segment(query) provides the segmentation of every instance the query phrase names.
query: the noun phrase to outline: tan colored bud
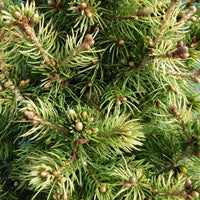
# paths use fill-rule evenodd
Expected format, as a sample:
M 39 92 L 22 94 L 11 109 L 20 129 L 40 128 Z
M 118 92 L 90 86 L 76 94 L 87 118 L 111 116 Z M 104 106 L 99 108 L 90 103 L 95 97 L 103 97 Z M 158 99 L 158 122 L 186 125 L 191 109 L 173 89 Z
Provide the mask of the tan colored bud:
M 125 44 L 124 40 L 120 39 L 117 41 L 117 44 L 120 46 L 125 46 Z
M 118 100 L 117 98 L 116 102 L 116 106 L 120 106 L 122 103 L 119 98 Z
M 86 8 L 85 11 L 85 13 L 86 17 L 91 18 L 92 16 L 92 14 L 90 10 Z
M 80 4 L 80 8 L 83 10 L 87 8 L 87 4 L 83 2 L 83 3 Z
M 135 63 L 133 61 L 129 61 L 128 63 L 129 67 L 132 67 L 130 68 L 134 67 Z
M 86 51 L 90 50 L 90 45 L 87 43 L 83 43 L 82 48 L 84 48 L 82 49 Z
M 8 88 L 12 85 L 7 81 L 5 82 L 4 83 L 4 88 Z
M 185 54 L 181 54 L 178 56 L 182 59 L 186 59 L 190 56 L 189 53 L 183 53 Z
M 128 130 L 129 131 L 125 131 L 125 136 L 129 137 L 132 136 L 132 131 Z
M 48 177 L 50 173 L 47 171 L 42 171 L 40 174 L 41 177 L 43 178 L 47 178 Z
M 14 18 L 17 19 L 21 18 L 22 14 L 20 12 L 16 11 L 14 13 Z
M 190 12 L 195 13 L 197 10 L 196 6 L 191 6 L 189 9 Z
M 84 41 L 89 42 L 93 40 L 93 38 L 91 34 L 86 34 L 84 38 Z
M 195 16 L 191 16 L 188 20 L 188 21 L 192 21 L 192 22 L 196 21 L 197 18 Z
M 81 131 L 83 130 L 83 126 L 82 122 L 77 122 L 75 126 L 75 129 L 80 132 Z
M 173 52 L 169 51 L 167 52 L 166 53 L 166 57 L 170 58 L 173 57 Z
M 124 184 L 124 188 L 125 186 L 127 188 L 132 186 L 132 184 L 128 182 L 125 182 Z
M 181 47 L 185 45 L 184 44 L 183 41 L 178 41 L 177 43 L 177 47 Z
M 103 184 L 100 188 L 100 192 L 105 193 L 106 191 L 106 186 L 104 185 Z
M 93 85 L 93 83 L 92 82 L 88 82 L 87 86 L 88 84 L 88 87 L 92 87 Z

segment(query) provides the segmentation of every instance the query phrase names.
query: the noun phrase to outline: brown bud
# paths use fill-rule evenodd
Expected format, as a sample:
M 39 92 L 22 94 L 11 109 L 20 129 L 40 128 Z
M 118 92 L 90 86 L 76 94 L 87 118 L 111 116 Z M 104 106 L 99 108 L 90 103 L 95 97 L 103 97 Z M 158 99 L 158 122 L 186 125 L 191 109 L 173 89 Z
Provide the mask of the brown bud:
M 27 80 L 23 80 L 25 81 L 25 85 L 29 84 L 30 80 L 31 79 L 25 79 Z
M 56 170 L 52 172 L 52 175 L 56 178 L 58 178 L 60 176 L 61 172 L 57 170 Z
M 199 198 L 199 193 L 196 191 L 192 191 L 191 194 L 191 196 L 195 198 Z
M 54 194 L 53 197 L 54 200 L 58 200 L 58 194 Z
M 150 47 L 154 47 L 154 42 L 152 41 L 150 41 L 149 44 Z
M 91 34 L 86 34 L 84 38 L 84 41 L 89 42 L 93 40 L 93 38 Z
M 181 47 L 181 49 L 184 53 L 188 53 L 188 47 L 184 46 L 185 47 Z
M 173 52 L 169 51 L 167 52 L 166 53 L 166 57 L 170 58 L 173 57 Z
M 25 80 L 21 80 L 19 84 L 19 86 L 23 87 L 24 86 L 26 85 Z
M 147 40 L 151 41 L 149 40 L 153 41 L 152 40 L 150 36 L 146 36 L 146 40 Z
M 51 65 L 56 66 L 56 63 L 53 59 L 51 62 Z
M 95 60 L 90 61 L 93 63 L 91 64 L 97 64 L 99 62 Z
M 93 133 L 97 133 L 99 129 L 96 127 L 92 130 Z
M 122 102 L 126 102 L 127 100 L 128 99 L 124 96 L 125 97 L 120 97 L 120 99 Z
M 194 16 L 190 16 L 192 17 L 189 17 L 188 21 L 192 21 L 192 22 L 196 21 L 197 18 Z
M 183 53 L 185 54 L 181 54 L 178 56 L 182 59 L 186 59 L 190 56 L 189 53 Z
M 86 43 L 83 43 L 82 47 L 84 51 L 85 50 L 86 51 L 90 50 L 90 45 Z
M 87 86 L 88 84 L 88 87 L 92 87 L 93 85 L 93 83 L 92 82 L 88 82 Z
M 63 176 L 61 176 L 59 180 L 60 183 L 65 183 L 66 182 L 66 178 Z
M 121 62 L 123 65 L 127 65 L 128 64 L 127 61 L 128 60 L 122 59 Z
M 80 4 L 80 8 L 83 10 L 87 8 L 87 4 L 83 2 Z
M 94 117 L 91 117 L 89 121 L 91 124 L 94 120 Z
M 81 115 L 86 121 L 88 115 L 86 111 L 83 111 Z
M 35 112 L 26 110 L 25 112 L 24 110 L 24 115 L 30 119 L 34 119 L 36 115 Z
M 33 119 L 32 122 L 35 126 L 36 125 L 40 123 L 38 120 Z
M 26 35 L 29 36 L 33 33 L 33 29 L 31 27 L 27 27 L 25 30 Z
M 196 75 L 193 80 L 197 83 L 200 83 L 200 80 Z
M 124 184 L 124 188 L 125 186 L 127 188 L 132 186 L 132 184 L 128 182 L 125 182 Z
M 81 131 L 83 130 L 83 126 L 82 122 L 77 122 L 75 126 L 75 129 L 80 132 Z
M 128 65 L 132 68 L 133 66 L 134 68 L 135 63 L 133 61 L 129 61 Z
M 1 84 L 0 86 L 0 91 L 4 90 L 3 89 L 3 86 Z
M 151 48 L 150 52 L 153 53 L 155 52 L 155 49 L 153 48 Z
M 56 5 L 55 1 L 51 0 L 48 0 L 48 5 L 52 7 L 56 6 Z
M 181 47 L 185 45 L 184 44 L 183 41 L 178 41 L 177 43 L 177 47 Z
M 43 178 L 47 178 L 50 173 L 47 171 L 42 171 L 40 174 L 41 177 Z
M 85 13 L 86 17 L 91 18 L 92 16 L 92 14 L 90 10 L 86 8 L 85 11 Z
M 190 12 L 195 13 L 197 10 L 196 6 L 191 6 L 189 9 Z
M 136 179 L 133 175 L 131 178 L 130 176 L 129 182 L 133 185 L 137 184 L 136 183 Z
M 196 36 L 193 36 L 192 41 L 192 43 L 196 43 L 197 41 L 197 40 Z
M 6 78 L 5 75 L 6 74 L 0 74 L 0 79 L 3 80 Z
M 92 41 L 88 41 L 88 45 L 93 46 L 95 42 L 94 40 L 90 40 Z
M 172 107 L 170 107 L 174 110 L 177 110 L 177 106 L 176 103 L 172 103 Z
M 186 189 L 190 189 L 192 184 L 190 179 L 188 179 L 187 181 L 186 179 L 185 186 Z
M 22 16 L 20 12 L 16 11 L 14 13 L 14 18 L 17 19 L 21 18 L 21 16 Z
M 116 106 L 120 106 L 122 103 L 119 98 L 118 100 L 117 98 L 116 102 Z
M 124 40 L 120 39 L 117 41 L 117 44 L 120 46 L 125 46 L 125 44 Z
M 105 193 L 106 191 L 106 186 L 104 185 L 103 184 L 100 188 L 100 192 Z
M 134 21 L 138 21 L 139 17 L 138 19 L 138 16 L 132 16 L 132 18 Z
M 125 136 L 129 137 L 132 136 L 132 131 L 128 130 L 129 131 L 125 131 Z
M 91 135 L 92 134 L 92 130 L 88 129 L 87 132 L 88 135 Z
M 4 83 L 4 88 L 8 88 L 12 85 L 7 81 L 5 82 Z
M 151 9 L 149 7 L 145 7 L 143 8 L 136 13 L 135 14 L 135 15 L 140 16 L 148 15 L 151 11 Z

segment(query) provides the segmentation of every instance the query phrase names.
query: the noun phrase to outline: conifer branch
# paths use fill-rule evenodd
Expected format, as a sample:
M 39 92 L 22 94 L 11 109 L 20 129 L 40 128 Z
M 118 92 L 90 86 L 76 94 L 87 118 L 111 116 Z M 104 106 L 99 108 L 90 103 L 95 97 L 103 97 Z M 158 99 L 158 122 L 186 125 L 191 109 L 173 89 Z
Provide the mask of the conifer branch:
M 35 45 L 39 51 L 45 62 L 49 67 L 51 64 L 50 60 L 45 51 L 42 47 L 43 46 L 39 43 L 39 39 L 36 36 L 34 28 L 34 26 L 30 25 L 28 21 L 28 19 L 24 14 L 23 17 L 22 21 L 17 20 L 17 24 L 19 28 L 25 32 L 27 36 L 27 38 L 30 38 L 31 40 Z
M 154 40 L 155 45 L 158 41 L 160 41 L 164 34 L 166 28 L 169 23 L 174 11 L 176 7 L 179 2 L 179 0 L 171 0 L 169 7 L 166 13 L 165 19 L 162 24 L 158 33 L 155 39 Z
M 177 111 L 177 107 L 175 103 L 174 102 L 170 108 L 170 113 L 176 118 L 180 125 L 183 131 L 183 132 L 185 135 L 187 139 L 187 142 L 190 143 L 191 141 L 190 137 L 186 129 L 185 123 L 184 122 L 181 118 L 179 112 Z
M 11 89 L 12 93 L 16 95 L 17 99 L 17 101 L 21 101 L 25 99 L 24 98 L 21 94 L 20 89 L 19 91 L 18 87 L 16 87 L 12 81 L 13 80 L 8 79 L 7 84 L 8 82 L 8 87 Z M 4 79 L 5 77 L 6 67 L 3 61 L 3 59 L 1 55 L 1 51 L 0 53 L 0 64 L 3 77 Z
M 187 22 L 185 21 L 189 21 L 188 20 L 197 10 L 195 6 L 191 6 L 189 10 L 185 16 L 181 19 L 179 23 L 174 26 L 177 28 L 179 28 Z
M 70 132 L 65 129 L 57 125 L 47 121 L 43 119 L 36 115 L 35 111 L 26 110 L 24 113 L 27 118 L 32 120 L 32 121 L 34 125 L 41 124 L 45 125 L 46 126 L 50 127 L 50 128 L 55 130 L 58 131 L 65 133 L 69 133 Z
M 91 34 L 87 34 L 84 39 L 83 43 L 73 52 L 63 60 L 60 64 L 61 65 L 67 62 L 76 56 L 81 52 L 85 50 L 85 51 L 90 50 L 90 47 L 94 45 L 94 41 L 92 36 Z
M 166 75 L 170 75 L 178 77 L 182 77 L 191 78 L 194 82 L 199 83 L 200 83 L 200 81 L 198 77 L 199 75 L 200 77 L 200 70 L 196 70 L 198 71 L 188 72 L 181 72 L 171 71 L 165 72 Z M 161 70 L 153 69 L 158 72 L 163 73 L 163 71 Z

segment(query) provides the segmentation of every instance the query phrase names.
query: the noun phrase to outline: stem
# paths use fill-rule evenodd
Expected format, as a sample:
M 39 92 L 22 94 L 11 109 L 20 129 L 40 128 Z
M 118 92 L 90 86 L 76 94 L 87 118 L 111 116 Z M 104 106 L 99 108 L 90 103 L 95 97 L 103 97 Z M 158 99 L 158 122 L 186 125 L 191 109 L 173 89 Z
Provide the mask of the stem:
M 185 198 L 186 197 L 185 193 L 181 190 L 182 191 L 171 191 L 161 192 L 157 192 L 153 193 L 153 196 L 166 197 L 178 197 L 182 198 L 180 197 Z
M 65 63 L 69 60 L 70 60 L 79 54 L 83 49 L 83 45 L 79 46 L 81 47 L 77 47 L 79 48 L 73 52 L 63 60 L 60 64 L 61 66 L 64 62 Z
M 26 34 L 28 38 L 32 39 L 31 40 L 35 45 L 39 51 L 45 62 L 49 67 L 51 64 L 50 60 L 47 55 L 47 54 L 44 49 L 43 50 L 41 43 L 40 45 L 39 40 L 36 36 L 34 28 L 28 24 L 28 18 L 25 16 L 23 16 L 23 20 L 21 21 L 17 21 L 17 23 L 18 27 L 24 31 L 25 31 Z
M 159 32 L 154 40 L 154 43 L 158 43 L 156 42 L 161 41 L 162 36 L 163 37 L 165 30 L 167 26 L 170 21 L 171 18 L 173 14 L 173 12 L 175 9 L 179 1 L 180 0 L 171 0 L 171 2 L 167 11 L 165 20 L 163 22 L 160 28 L 160 32 Z
M 193 152 L 192 147 L 191 146 L 187 146 L 187 147 L 181 154 L 174 162 L 169 164 L 170 165 L 166 165 L 164 169 L 160 172 L 158 173 L 161 174 L 166 171 L 173 169 L 176 165 L 178 165 L 179 162 L 184 160 L 187 156 Z
M 0 63 L 2 74 L 4 74 L 5 76 L 6 67 L 3 61 L 3 59 L 0 51 Z
M 34 117 L 37 118 L 35 120 L 42 124 L 43 124 L 57 131 L 59 131 L 64 133 L 68 133 L 70 132 L 65 129 L 61 127 L 56 125 L 57 124 L 53 124 L 38 117 L 38 116 Z
M 17 101 L 21 101 L 25 100 L 23 96 L 21 94 L 20 89 L 19 91 L 18 86 L 17 88 L 9 78 L 8 82 L 10 83 L 10 88 L 13 94 L 15 94 L 17 98 Z
M 165 73 L 166 75 L 170 75 L 180 77 L 185 77 L 193 79 L 195 82 L 195 78 L 200 75 L 200 70 L 196 70 L 198 71 L 190 72 L 182 72 L 170 71 Z M 162 73 L 164 72 L 161 70 L 156 70 L 155 68 L 155 71 Z

